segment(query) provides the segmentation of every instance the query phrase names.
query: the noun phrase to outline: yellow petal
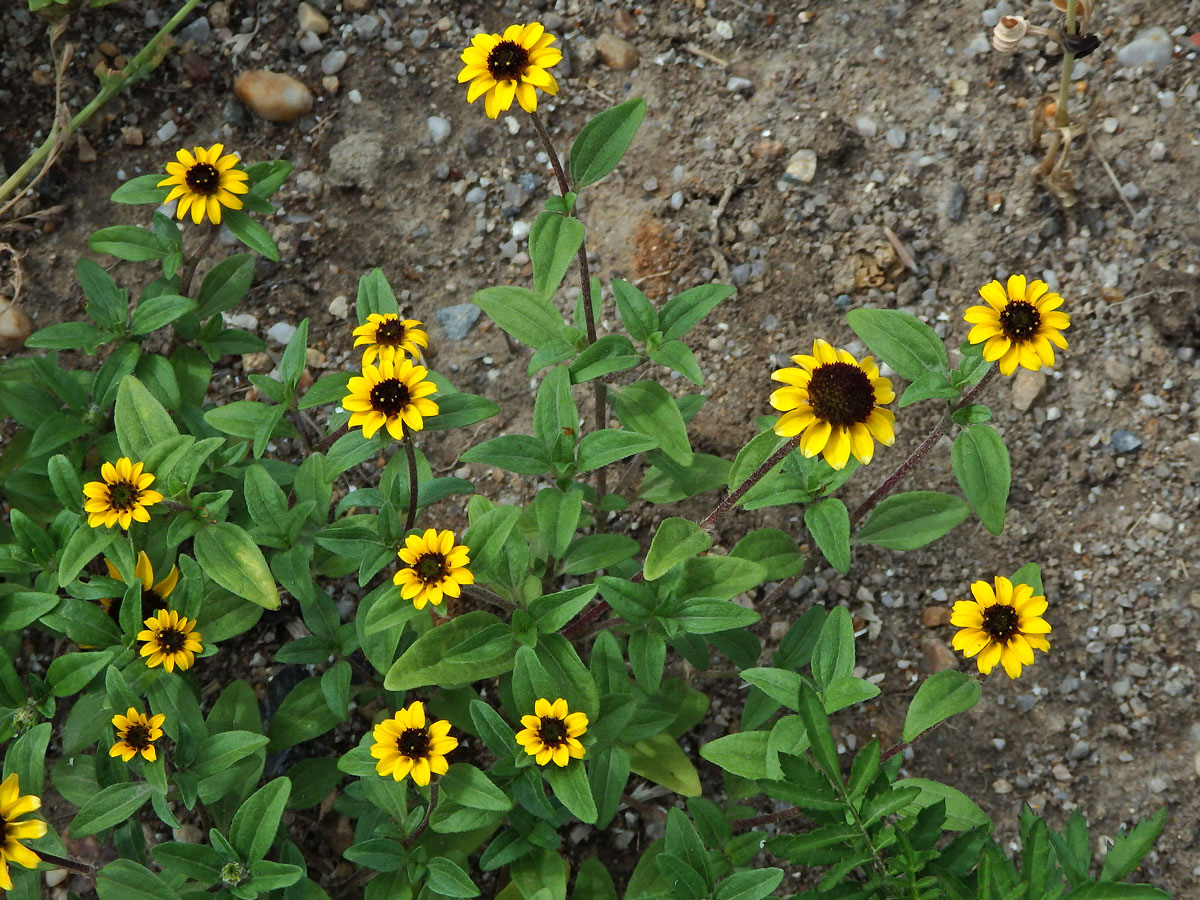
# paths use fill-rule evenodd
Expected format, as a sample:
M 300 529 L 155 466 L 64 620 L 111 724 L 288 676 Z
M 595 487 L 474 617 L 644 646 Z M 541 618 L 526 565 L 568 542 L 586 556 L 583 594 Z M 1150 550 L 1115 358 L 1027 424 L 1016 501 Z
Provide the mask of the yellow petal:
M 1002 287 L 998 281 L 994 280 L 979 289 L 979 294 L 992 308 L 998 312 L 1002 311 L 1007 305 L 1008 299 Z
M 800 443 L 801 452 L 806 458 L 811 458 L 821 452 L 828 442 L 833 428 L 829 422 L 817 419 L 805 432 Z
M 1026 295 L 1027 281 L 1025 276 L 1021 275 L 1011 275 L 1007 282 L 1007 289 L 1008 297 L 1013 301 L 1026 301 Z

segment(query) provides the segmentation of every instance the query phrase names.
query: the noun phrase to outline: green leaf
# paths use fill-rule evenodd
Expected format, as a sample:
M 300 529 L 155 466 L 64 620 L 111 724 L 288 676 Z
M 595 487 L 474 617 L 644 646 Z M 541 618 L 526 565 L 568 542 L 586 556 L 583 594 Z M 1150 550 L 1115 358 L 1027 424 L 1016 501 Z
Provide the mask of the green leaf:
M 757 667 L 742 670 L 739 677 L 757 687 L 773 700 L 794 711 L 798 711 L 799 695 L 799 687 L 803 679 L 799 673 L 780 668 L 768 667 Z
M 702 792 L 699 774 L 688 756 L 668 733 L 663 732 L 641 740 L 626 748 L 630 758 L 630 771 L 686 797 L 700 796 Z
M 701 553 L 712 546 L 712 536 L 691 521 L 680 517 L 670 517 L 661 522 L 652 540 L 643 568 L 645 581 L 654 581 L 685 560 Z
M 570 543 L 562 557 L 560 567 L 563 573 L 569 575 L 581 575 L 608 568 L 634 556 L 639 548 L 637 541 L 627 535 L 611 534 L 581 535 Z
M 109 547 L 119 536 L 119 530 L 104 527 L 94 528 L 81 523 L 68 540 L 67 545 L 62 552 L 58 567 L 58 587 L 64 587 L 73 581 L 84 566 Z M 82 505 L 82 492 L 80 492 L 78 503 Z
M 585 434 L 577 447 L 577 467 L 580 472 L 588 472 L 639 453 L 658 448 L 660 443 L 657 438 L 622 429 L 602 429 Z
M 811 744 L 811 751 L 818 765 L 830 781 L 836 784 L 841 782 L 841 777 L 836 748 L 828 718 L 814 690 L 802 681 L 800 686 L 799 715 Z
M 105 253 L 128 261 L 141 261 L 164 258 L 170 249 L 163 246 L 152 231 L 136 226 L 120 225 L 101 229 L 93 233 L 88 239 L 88 247 L 97 253 Z
M 399 307 L 394 293 L 381 269 L 375 268 L 359 279 L 356 301 L 356 311 L 359 325 L 365 324 L 371 314 L 388 315 L 399 315 Z
M 322 734 L 332 729 L 341 720 L 329 708 L 325 700 L 321 679 L 317 677 L 309 677 L 300 682 L 286 697 L 272 717 L 267 730 L 270 741 L 267 749 L 271 752 L 278 752 Z
M 754 529 L 740 539 L 730 552 L 730 556 L 749 560 L 758 564 L 764 568 L 766 579 L 780 580 L 788 578 L 800 572 L 803 568 L 805 560 L 793 538 L 785 532 L 776 528 Z
M 399 691 L 436 684 L 443 686 L 465 684 L 502 674 L 512 668 L 515 643 L 511 628 L 489 612 L 475 610 L 456 617 L 449 622 L 423 634 L 394 662 L 385 677 L 384 684 L 387 690 Z
M 198 294 L 198 305 L 194 315 L 202 321 L 218 313 L 231 309 L 242 301 L 249 289 L 253 279 L 254 265 L 254 256 L 246 253 L 230 255 L 212 267 L 203 279 Z
M 974 707 L 980 699 L 982 689 L 980 683 L 959 671 L 948 670 L 933 674 L 923 682 L 910 704 L 906 717 L 902 735 L 903 740 L 911 742 L 924 732 L 947 718 Z
M 245 862 L 253 863 L 263 858 L 274 842 L 291 789 L 291 781 L 284 776 L 269 782 L 260 788 L 245 801 L 232 819 L 229 832 L 229 840 Z
M 560 630 L 568 624 L 590 601 L 597 591 L 597 586 L 593 584 L 586 584 L 558 592 L 542 595 L 529 604 L 528 611 L 540 633 L 547 634 Z
M 735 287 L 718 284 L 707 284 L 691 288 L 668 300 L 659 313 L 659 325 L 665 341 L 681 338 L 712 309 L 721 302 L 736 292 Z
M 157 187 L 158 183 L 164 179 L 164 175 L 160 172 L 142 175 L 126 180 L 111 194 L 110 199 L 113 203 L 130 204 L 153 204 L 161 206 L 170 190 L 169 186 Z
M 968 504 L 959 498 L 938 492 L 919 491 L 897 494 L 883 500 L 872 513 L 869 519 L 852 538 L 852 543 L 868 543 L 892 550 L 912 550 L 926 545 L 948 533 L 966 518 L 970 510 Z
M 956 477 L 974 511 L 989 532 L 998 536 L 1003 531 L 1006 507 L 1011 481 L 1010 458 L 1004 441 L 994 429 L 986 425 L 972 425 L 962 430 L 952 445 L 952 465 Z
M 945 801 L 947 818 L 944 826 L 947 830 L 964 831 L 980 825 L 990 826 L 991 822 L 986 813 L 963 793 L 947 785 L 921 778 L 905 778 L 895 781 L 894 788 L 913 786 L 921 789 L 920 795 L 902 811 L 904 815 L 909 815 L 941 801 Z
M 195 557 L 207 576 L 225 589 L 266 609 L 279 609 L 280 600 L 275 582 L 262 552 L 252 538 L 240 527 L 228 522 L 219 522 L 205 527 L 194 538 Z
M 645 115 L 646 105 L 644 98 L 634 98 L 602 112 L 590 120 L 581 130 L 571 148 L 568 165 L 573 189 L 577 192 L 582 188 L 599 180 L 615 168 L 630 145 Z
M 46 678 L 55 696 L 69 696 L 83 690 L 113 659 L 113 649 L 94 652 L 84 652 L 68 653 L 53 660 L 47 670 Z
M 478 896 L 480 892 L 468 875 L 457 863 L 443 857 L 434 857 L 427 862 L 428 870 L 425 883 L 427 889 L 443 896 L 454 898 L 469 898 Z
M 653 381 L 640 381 L 620 388 L 612 388 L 609 393 L 616 416 L 626 428 L 639 433 L 656 437 L 664 454 L 680 466 L 690 466 L 693 460 L 693 453 L 683 418 L 674 400 L 662 385 Z
M 925 372 L 905 390 L 898 400 L 898 408 L 904 408 L 914 403 L 929 399 L 955 399 L 959 396 L 959 392 L 945 375 L 940 372 Z
M 22 793 L 38 796 L 43 793 L 46 752 L 51 735 L 52 727 L 51 722 L 44 722 L 35 726 L 23 734 L 9 745 L 3 761 L 3 777 L 6 778 L 15 773 Z
M 717 886 L 713 900 L 761 900 L 771 894 L 781 883 L 785 874 L 783 870 L 774 866 L 746 871 L 736 872 L 724 879 Z
M 1105 857 L 1100 877 L 1101 881 L 1119 881 L 1135 869 L 1153 848 L 1165 824 L 1166 808 L 1164 807 L 1148 819 L 1141 821 L 1129 833 L 1119 835 L 1114 841 Z
M 561 314 L 549 299 L 535 294 L 527 289 L 514 286 L 499 286 L 483 289 L 475 294 L 471 300 L 494 320 L 510 336 L 528 346 L 536 349 L 561 336 L 565 327 Z
M 613 746 L 588 755 L 588 781 L 596 803 L 597 813 L 595 824 L 600 828 L 606 828 L 611 822 L 621 802 L 621 798 L 629 779 L 630 769 L 629 755 L 623 748 Z
M 714 882 L 713 869 L 706 850 L 694 826 L 685 813 L 677 807 L 673 807 L 668 812 L 665 834 L 665 852 L 680 860 L 690 869 L 702 878 L 703 895 L 707 895 Z
M 837 606 L 829 614 L 825 621 L 813 650 L 811 666 L 814 678 L 819 688 L 824 690 L 837 678 L 851 675 L 855 666 L 855 649 L 852 619 L 846 607 Z
M 280 262 L 279 251 L 271 237 L 263 225 L 242 210 L 225 209 L 222 216 L 222 223 L 244 244 L 272 262 Z
M 119 288 L 113 278 L 102 268 L 90 259 L 80 258 L 76 266 L 77 277 L 88 301 L 86 309 L 88 315 L 101 327 L 113 330 L 124 330 L 128 309 L 128 297 L 125 291 Z
M 94 354 L 98 347 L 113 340 L 117 337 L 113 332 L 84 322 L 65 322 L 38 330 L 25 340 L 25 347 L 32 349 L 51 349 L 80 350 L 89 355 Z
M 601 337 L 583 351 L 569 367 L 572 384 L 579 384 L 615 372 L 631 368 L 636 365 L 641 359 L 628 338 L 618 334 L 610 334 Z
M 178 436 L 179 432 L 170 416 L 162 405 L 136 377 L 129 375 L 122 379 L 118 389 L 114 413 L 114 421 L 118 442 L 123 453 L 135 462 L 145 459 L 155 446 Z
M 583 762 L 573 760 L 564 767 L 552 765 L 543 770 L 544 776 L 558 800 L 580 821 L 589 824 L 595 824 L 598 813 Z
M 549 471 L 551 467 L 549 452 L 544 442 L 533 436 L 518 434 L 514 435 L 503 435 L 472 447 L 459 458 L 464 462 L 474 462 L 493 466 L 524 475 L 539 475 Z
M 513 801 L 499 788 L 492 782 L 484 772 L 474 766 L 464 763 L 455 763 L 449 767 L 448 772 L 440 778 L 440 788 L 444 796 L 467 808 L 492 811 L 507 812 L 513 808 Z
M 547 299 L 553 296 L 561 283 L 584 239 L 584 227 L 578 219 L 564 216 L 554 212 L 543 212 L 536 217 L 529 234 L 529 253 L 533 267 L 534 292 L 538 297 Z
M 189 877 L 215 883 L 220 878 L 220 869 L 224 861 L 218 852 L 210 846 L 177 842 L 165 842 L 151 848 L 151 854 L 155 861 L 169 874 L 179 873 Z
M 768 766 L 770 734 L 764 731 L 749 731 L 729 734 L 700 746 L 701 757 L 734 775 L 753 780 L 759 780 L 778 776 L 778 766 L 775 766 L 775 775 L 770 772 Z
M 209 736 L 202 745 L 192 769 L 198 775 L 208 775 L 223 771 L 239 760 L 250 755 L 267 744 L 269 740 L 265 735 L 243 730 L 231 730 Z
M 729 600 L 741 593 L 757 586 L 765 579 L 765 570 L 758 564 L 742 558 L 710 555 L 690 558 L 683 563 L 683 573 L 674 593 L 679 599 L 698 598 Z
M 143 866 L 128 859 L 118 859 L 104 866 L 96 876 L 96 892 L 100 900 L 179 900 L 179 894 L 160 877 Z M 76 834 L 73 823 L 72 834 Z
M 755 611 L 726 600 L 705 598 L 689 599 L 674 618 L 686 632 L 696 635 L 711 634 L 749 626 L 759 621 L 760 615 Z
M 1019 584 L 1024 584 L 1028 585 L 1034 589 L 1034 595 L 1044 595 L 1044 591 L 1042 583 L 1040 566 L 1036 563 L 1028 563 L 1014 572 L 1010 579 L 1014 585 Z
M 100 790 L 88 800 L 75 816 L 70 827 L 70 833 L 73 838 L 79 838 L 101 831 L 128 819 L 149 800 L 153 787 L 145 782 L 125 782 L 110 785 Z
M 337 372 L 323 376 L 304 392 L 297 405 L 299 409 L 308 409 L 316 406 L 339 403 L 349 394 L 348 381 L 355 376 L 353 372 Z
M 669 340 L 648 352 L 652 360 L 677 372 L 698 386 L 703 386 L 704 379 L 694 354 L 688 346 L 679 340 Z
M 196 305 L 195 301 L 182 296 L 171 294 L 164 294 L 155 296 L 141 302 L 133 313 L 130 324 L 130 333 L 138 336 L 147 334 L 172 322 L 194 309 Z
M 827 498 L 814 504 L 806 505 L 804 511 L 804 521 L 821 552 L 833 568 L 842 573 L 847 573 L 851 567 L 850 526 L 849 514 L 843 502 L 836 498 Z
M 437 431 L 463 427 L 477 423 L 498 414 L 500 409 L 494 402 L 478 395 L 464 392 L 443 393 L 433 396 L 439 407 L 439 413 L 435 416 L 425 418 L 424 427 L 425 431 Z
M 822 693 L 822 705 L 826 712 L 831 714 L 852 705 L 874 698 L 881 693 L 879 687 L 863 679 L 851 676 L 840 676 L 834 678 Z
M 914 316 L 897 310 L 881 309 L 855 309 L 847 313 L 847 321 L 851 328 L 876 356 L 909 382 L 916 382 L 929 371 L 945 376 L 949 375 L 947 352 L 942 341 L 933 330 Z
M 636 340 L 643 342 L 658 328 L 658 316 L 650 300 L 635 286 L 620 279 L 613 279 L 612 288 L 619 315 L 629 334 Z
M 308 336 L 308 319 L 304 318 L 289 341 L 280 360 L 280 374 L 283 382 L 290 391 L 294 391 L 304 369 L 306 361 L 306 348 Z
M 538 491 L 532 505 L 540 533 L 546 544 L 548 553 L 554 558 L 561 558 L 575 533 L 582 513 L 583 493 L 579 485 L 572 485 L 569 491 L 565 492 L 556 488 L 548 488 Z

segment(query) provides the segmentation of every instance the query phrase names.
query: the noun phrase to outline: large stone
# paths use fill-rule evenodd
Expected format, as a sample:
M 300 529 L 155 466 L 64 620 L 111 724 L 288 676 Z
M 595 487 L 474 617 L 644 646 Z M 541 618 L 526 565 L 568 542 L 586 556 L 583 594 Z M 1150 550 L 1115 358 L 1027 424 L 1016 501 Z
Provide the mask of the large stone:
M 312 110 L 314 101 L 313 95 L 305 84 L 290 75 L 263 70 L 251 70 L 240 75 L 234 85 L 235 94 L 239 100 L 261 118 L 274 122 L 291 122 Z
M 29 316 L 18 306 L 6 297 L 0 295 L 0 351 L 8 352 L 20 349 L 33 330 L 33 323 Z
M 331 148 L 329 156 L 330 163 L 327 178 L 333 184 L 340 187 L 356 187 L 367 190 L 375 187 L 384 157 L 384 137 L 376 132 L 356 132 L 346 137 Z
M 631 43 L 620 37 L 611 33 L 604 33 L 596 40 L 596 52 L 605 65 L 616 70 L 625 71 L 631 70 L 639 64 L 639 54 L 637 50 Z

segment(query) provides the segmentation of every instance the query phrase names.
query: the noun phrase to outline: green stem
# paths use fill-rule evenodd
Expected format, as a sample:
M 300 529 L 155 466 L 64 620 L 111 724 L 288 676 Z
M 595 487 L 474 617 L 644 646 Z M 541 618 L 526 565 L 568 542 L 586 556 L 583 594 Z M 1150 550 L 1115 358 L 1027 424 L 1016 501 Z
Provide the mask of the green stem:
M 67 125 L 64 138 L 71 135 L 101 108 L 130 80 L 149 71 L 152 67 L 149 63 L 162 39 L 174 31 L 181 22 L 198 4 L 201 0 L 187 0 L 184 5 L 156 34 L 127 65 L 121 72 L 106 79 L 100 91 Z M 0 186 L 0 202 L 9 196 L 47 156 L 60 136 L 53 131 L 40 147 Z

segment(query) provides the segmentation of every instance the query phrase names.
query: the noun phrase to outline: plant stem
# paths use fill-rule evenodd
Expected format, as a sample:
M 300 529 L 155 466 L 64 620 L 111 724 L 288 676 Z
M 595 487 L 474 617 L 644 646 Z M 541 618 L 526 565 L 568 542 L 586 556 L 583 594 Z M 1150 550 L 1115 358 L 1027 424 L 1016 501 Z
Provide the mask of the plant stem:
M 436 805 L 438 797 L 438 782 L 432 781 L 430 784 L 430 790 L 429 799 L 424 817 L 416 829 L 404 840 L 403 845 L 406 848 L 412 845 L 424 832 L 428 826 L 431 814 Z
M 418 504 L 418 477 L 417 464 L 414 447 L 410 433 L 406 431 L 403 443 L 405 448 L 407 458 L 409 478 L 409 501 L 404 531 L 406 533 L 414 528 Z
M 994 378 L 998 371 L 997 366 L 992 366 L 978 383 L 972 388 L 946 413 L 941 418 L 927 437 L 875 491 L 854 510 L 850 517 L 851 527 L 857 523 L 881 501 L 890 494 L 901 480 L 912 472 L 933 447 L 948 431 L 953 421 L 951 413 L 971 404 Z
M 34 852 L 41 860 L 76 873 L 89 876 L 95 874 L 96 870 L 94 867 L 84 862 L 61 857 L 42 850 L 34 850 Z
M 587 258 L 586 241 L 582 241 L 577 256 L 588 346 L 595 343 L 597 336 L 590 279 L 590 269 Z M 561 194 L 564 198 L 570 189 L 566 176 L 549 134 L 535 110 L 530 115 L 543 147 L 549 157 Z M 595 426 L 596 431 L 603 429 L 607 420 L 605 385 L 596 378 L 592 383 Z M 598 498 L 602 498 L 607 493 L 605 467 L 600 467 L 596 472 Z
M 1063 63 L 1055 115 L 1055 125 L 1059 128 L 1066 127 L 1069 123 L 1068 109 L 1070 86 L 1074 60 L 1074 54 L 1064 48 Z M 1066 35 L 1073 36 L 1076 32 L 1076 6 L 1077 0 L 1067 0 L 1066 19 Z
M 12 193 L 50 152 L 56 141 L 72 134 L 85 123 L 117 93 L 128 82 L 153 67 L 150 62 L 162 39 L 169 35 L 198 4 L 200 0 L 187 0 L 182 8 L 164 24 L 156 34 L 125 67 L 120 74 L 115 74 L 106 79 L 99 93 L 78 113 L 73 117 L 61 136 L 52 132 L 42 144 L 0 187 L 0 202 Z
M 500 607 L 512 613 L 519 609 L 516 605 L 503 597 L 477 585 L 462 585 L 461 589 L 465 595 L 477 601 L 484 602 Z
M 192 282 L 198 262 L 208 254 L 217 235 L 218 227 L 211 224 L 208 233 L 203 240 L 196 254 L 185 259 L 180 275 L 180 294 L 185 297 L 189 296 Z

